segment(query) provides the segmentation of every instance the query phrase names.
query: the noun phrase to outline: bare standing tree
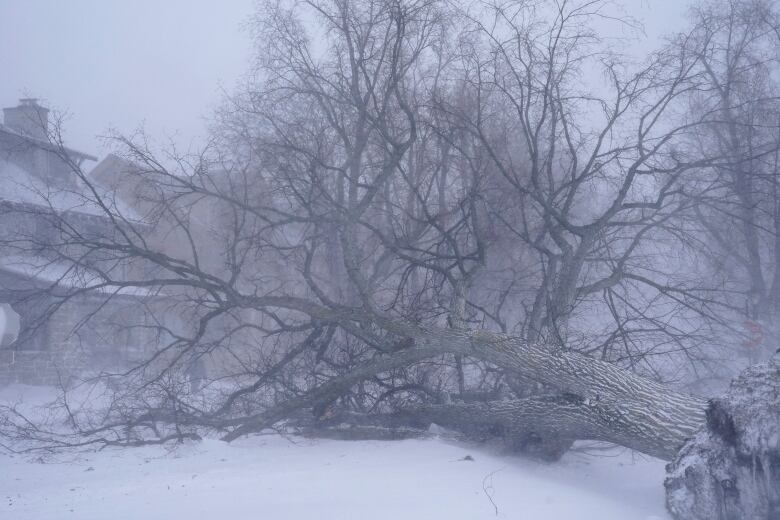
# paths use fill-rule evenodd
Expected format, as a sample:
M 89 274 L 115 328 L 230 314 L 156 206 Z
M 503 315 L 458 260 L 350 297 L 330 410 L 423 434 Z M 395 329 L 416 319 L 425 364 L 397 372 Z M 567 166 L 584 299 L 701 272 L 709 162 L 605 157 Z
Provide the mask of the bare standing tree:
M 778 105 L 774 75 L 777 65 L 778 33 L 779 22 L 776 3 L 769 1 L 735 1 L 731 2 L 708 2 L 693 11 L 694 27 L 686 44 L 699 55 L 698 66 L 701 72 L 704 88 L 690 99 L 691 111 L 707 119 L 706 125 L 700 125 L 692 144 L 704 153 L 720 159 L 710 168 L 701 170 L 690 191 L 697 199 L 696 212 L 712 260 L 711 267 L 731 293 L 728 298 L 743 323 L 734 328 L 735 343 L 742 343 L 744 353 L 754 360 L 763 357 L 776 320 L 779 280 L 777 268 L 778 246 L 777 152 L 779 148 Z

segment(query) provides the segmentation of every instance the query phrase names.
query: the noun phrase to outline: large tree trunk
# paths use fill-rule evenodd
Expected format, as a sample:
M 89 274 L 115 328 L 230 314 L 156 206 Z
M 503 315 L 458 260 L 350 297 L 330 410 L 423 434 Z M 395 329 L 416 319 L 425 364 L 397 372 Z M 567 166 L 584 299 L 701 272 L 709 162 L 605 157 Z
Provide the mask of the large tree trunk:
M 588 400 L 569 394 L 552 396 L 545 396 L 516 400 L 481 403 L 436 405 L 420 407 L 413 410 L 419 419 L 423 418 L 433 423 L 463 431 L 473 436 L 482 434 L 488 437 L 498 436 L 504 439 L 510 449 L 548 460 L 558 460 L 576 440 L 596 440 L 610 442 L 637 450 L 669 461 L 675 454 L 679 446 L 659 439 L 651 439 L 642 434 L 616 409 L 601 402 Z
M 549 408 L 537 410 L 528 408 L 530 402 L 517 401 L 514 411 L 501 414 L 516 414 L 519 421 L 524 417 L 550 426 L 549 430 L 571 432 L 574 438 L 597 438 L 611 441 L 659 457 L 670 459 L 685 441 L 703 424 L 705 404 L 703 400 L 678 393 L 656 382 L 640 377 L 614 365 L 550 345 L 529 343 L 521 339 L 480 330 L 472 331 L 427 327 L 350 310 L 348 315 L 340 314 L 338 318 L 373 323 L 388 331 L 411 340 L 411 346 L 360 366 L 345 375 L 332 379 L 302 395 L 279 404 L 257 415 L 244 418 L 224 439 L 231 440 L 248 433 L 262 430 L 301 408 L 321 406 L 336 399 L 353 385 L 376 374 L 444 353 L 451 353 L 483 359 L 524 380 L 537 381 L 555 388 L 571 402 L 560 409 Z M 306 304 L 306 314 L 325 319 L 334 319 L 334 311 Z

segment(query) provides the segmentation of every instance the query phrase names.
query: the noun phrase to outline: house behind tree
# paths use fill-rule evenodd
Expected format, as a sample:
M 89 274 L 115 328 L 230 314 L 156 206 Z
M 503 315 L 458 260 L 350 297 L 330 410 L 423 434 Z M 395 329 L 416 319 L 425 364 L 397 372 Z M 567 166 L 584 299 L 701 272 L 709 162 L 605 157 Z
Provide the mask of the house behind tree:
M 22 99 L 17 106 L 4 109 L 0 133 L 0 330 L 0 383 L 56 384 L 84 372 L 120 368 L 140 357 L 162 339 L 150 324 L 155 318 L 152 308 L 160 303 L 161 295 L 135 290 L 118 290 L 101 287 L 101 271 L 117 279 L 127 276 L 132 265 L 102 258 L 99 251 L 80 250 L 76 241 L 67 239 L 75 234 L 85 237 L 110 236 L 117 228 L 108 215 L 119 215 L 133 226 L 145 226 L 138 215 L 113 197 L 108 189 L 99 194 L 106 206 L 97 205 L 93 185 L 86 185 L 82 173 L 86 165 L 97 160 L 94 156 L 65 147 L 60 141 L 57 127 L 49 123 L 49 111 L 34 99 Z

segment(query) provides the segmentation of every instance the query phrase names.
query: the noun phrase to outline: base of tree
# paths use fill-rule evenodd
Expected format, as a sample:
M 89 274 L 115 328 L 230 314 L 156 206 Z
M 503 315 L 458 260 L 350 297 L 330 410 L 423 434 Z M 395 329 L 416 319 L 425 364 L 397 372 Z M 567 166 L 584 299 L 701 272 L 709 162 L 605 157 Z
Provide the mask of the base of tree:
M 667 466 L 666 492 L 668 510 L 677 520 L 780 520 L 780 358 L 776 356 L 772 361 L 749 368 L 733 381 L 726 396 L 711 401 L 706 414 L 706 425 L 683 446 L 675 460 Z

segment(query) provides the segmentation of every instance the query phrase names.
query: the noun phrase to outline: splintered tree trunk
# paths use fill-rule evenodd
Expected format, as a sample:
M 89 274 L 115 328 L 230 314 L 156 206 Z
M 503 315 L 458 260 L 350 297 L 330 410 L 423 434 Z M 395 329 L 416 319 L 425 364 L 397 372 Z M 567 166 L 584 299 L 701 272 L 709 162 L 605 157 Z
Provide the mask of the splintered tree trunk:
M 501 414 L 506 420 L 514 416 L 518 422 L 536 423 L 538 433 L 562 432 L 574 439 L 588 438 L 608 440 L 657 457 L 671 459 L 686 439 L 704 423 L 705 401 L 672 391 L 663 385 L 635 375 L 617 366 L 545 344 L 529 343 L 517 338 L 485 331 L 468 331 L 419 326 L 398 320 L 377 318 L 352 310 L 346 315 L 307 305 L 305 313 L 326 319 L 349 319 L 355 321 L 370 321 L 388 331 L 412 340 L 411 346 L 360 366 L 345 375 L 334 378 L 302 395 L 281 403 L 261 413 L 241 420 L 238 426 L 225 436 L 225 440 L 232 440 L 242 435 L 264 429 L 302 408 L 320 406 L 335 399 L 361 380 L 397 367 L 401 367 L 444 353 L 449 353 L 477 358 L 490 362 L 522 379 L 541 382 L 554 387 L 567 399 L 568 403 L 538 407 L 535 401 L 515 401 L 514 408 L 488 410 L 484 413 Z
M 733 381 L 730 389 L 724 397 L 712 400 L 707 411 L 706 427 L 686 442 L 673 463 L 667 466 L 668 476 L 665 483 L 668 509 L 677 520 L 775 520 L 780 518 L 780 359 L 776 358 L 772 361 L 749 368 Z

